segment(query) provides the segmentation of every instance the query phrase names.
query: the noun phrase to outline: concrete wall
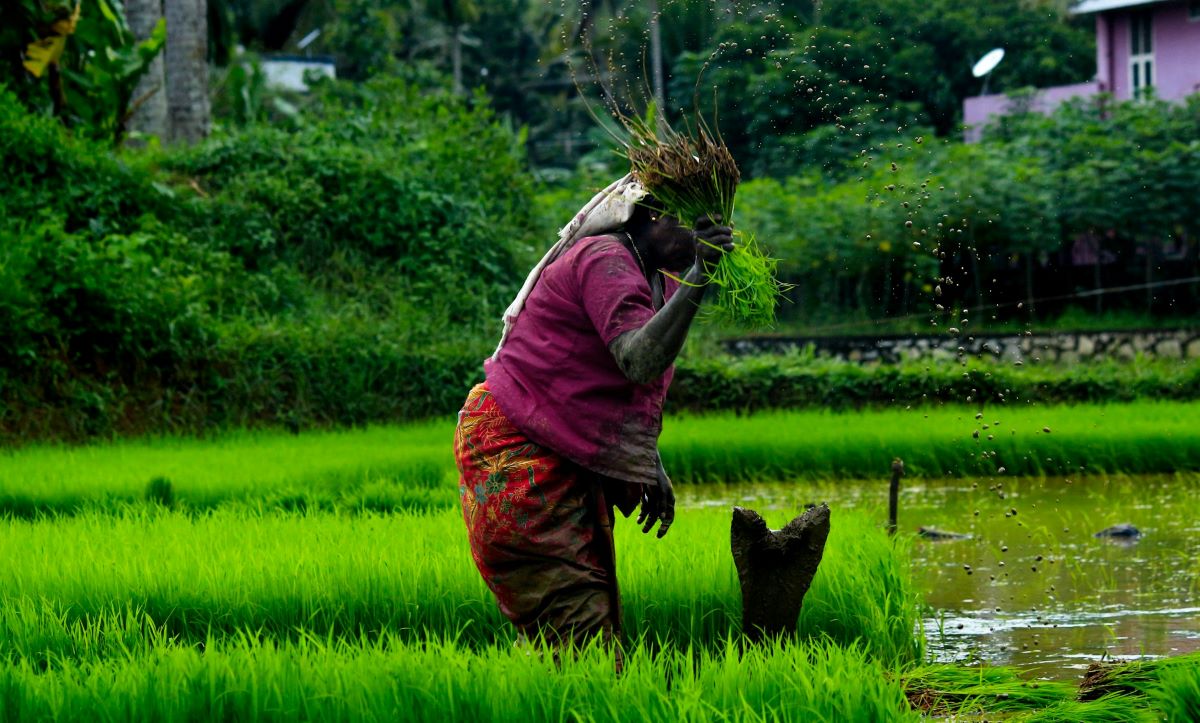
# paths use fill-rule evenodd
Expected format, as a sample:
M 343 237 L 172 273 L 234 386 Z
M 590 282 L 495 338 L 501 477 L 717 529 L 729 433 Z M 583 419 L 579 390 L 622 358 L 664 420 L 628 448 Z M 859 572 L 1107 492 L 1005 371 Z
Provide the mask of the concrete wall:
M 1096 21 L 1097 43 L 1097 80 L 1103 90 L 1110 90 L 1118 100 L 1131 99 L 1131 82 L 1129 69 L 1131 16 L 1135 12 L 1148 12 L 1152 14 L 1154 69 L 1153 85 L 1158 96 L 1163 99 L 1178 100 L 1200 91 L 1200 21 L 1191 21 L 1188 16 L 1188 0 L 1176 0 L 1166 3 L 1098 14 Z
M 1155 84 L 1158 95 L 1164 99 L 1177 100 L 1200 91 L 1200 21 L 1189 20 L 1187 0 L 1179 1 L 1163 5 L 1156 10 L 1154 20 L 1154 48 L 1156 75 Z
M 894 363 L 906 359 L 953 359 L 959 356 L 983 356 L 1010 361 L 1038 360 L 1065 363 L 1105 359 L 1132 360 L 1139 354 L 1149 357 L 1173 359 L 1200 359 L 1200 328 L 1179 330 L 1152 330 L 1109 332 L 1067 332 L 1051 334 L 1034 334 L 984 335 L 967 337 L 937 336 L 836 337 L 806 338 L 751 337 L 727 341 L 724 347 L 732 354 L 781 353 L 813 346 L 818 356 L 837 358 L 845 361 Z
M 994 117 L 1007 115 L 1014 111 L 1012 98 L 1005 94 L 993 94 L 985 96 L 972 97 L 964 99 L 964 123 L 967 127 L 966 141 L 973 142 L 979 139 L 981 126 Z M 1096 82 L 1083 83 L 1038 89 L 1031 100 L 1029 109 L 1042 113 L 1049 113 L 1068 99 L 1079 97 L 1091 97 L 1101 90 Z
M 1153 84 L 1158 97 L 1169 100 L 1179 100 L 1200 91 L 1200 21 L 1189 20 L 1188 0 L 1173 0 L 1168 2 L 1095 14 L 1097 68 L 1095 80 L 1091 82 L 1039 89 L 1034 99 L 1032 109 L 1046 114 L 1070 97 L 1091 96 L 1099 92 L 1110 92 L 1119 100 L 1129 100 L 1132 94 L 1129 61 L 1131 47 L 1130 36 L 1131 17 L 1133 12 L 1152 12 L 1154 71 Z M 1011 113 L 1011 101 L 1005 93 L 965 98 L 963 111 L 967 142 L 974 142 L 981 136 L 980 127 L 993 117 Z
M 1129 100 L 1132 94 L 1130 73 L 1128 65 L 1130 54 L 1130 13 L 1126 12 L 1111 13 L 1109 21 L 1111 36 L 1111 63 L 1112 92 L 1117 100 Z M 1156 61 L 1155 74 L 1157 75 L 1158 70 Z

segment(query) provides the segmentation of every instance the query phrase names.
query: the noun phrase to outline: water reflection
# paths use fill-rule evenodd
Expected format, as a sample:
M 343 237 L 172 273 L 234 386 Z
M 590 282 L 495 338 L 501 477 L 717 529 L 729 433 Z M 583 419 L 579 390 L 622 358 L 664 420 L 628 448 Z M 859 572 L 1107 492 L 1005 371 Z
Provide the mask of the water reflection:
M 1069 679 L 1100 658 L 1175 655 L 1200 649 L 1200 518 L 1200 476 L 1182 476 L 948 480 L 907 480 L 901 492 L 899 529 L 914 535 L 912 563 L 930 609 L 925 622 L 931 656 L 937 661 L 982 661 L 1014 665 L 1038 675 Z M 836 514 L 838 508 L 861 508 L 885 522 L 887 481 L 724 486 L 694 485 L 679 490 L 684 506 L 745 505 L 759 509 L 802 509 L 806 504 L 828 501 Z M 1132 523 L 1143 535 L 1132 539 L 1095 538 L 1096 532 L 1120 523 Z M 968 535 L 968 539 L 932 540 L 915 537 L 920 527 Z

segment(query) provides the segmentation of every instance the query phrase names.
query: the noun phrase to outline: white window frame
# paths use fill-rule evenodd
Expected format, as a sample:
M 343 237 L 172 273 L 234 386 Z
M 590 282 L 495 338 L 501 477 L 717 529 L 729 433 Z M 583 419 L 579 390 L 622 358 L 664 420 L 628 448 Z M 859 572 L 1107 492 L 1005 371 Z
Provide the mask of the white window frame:
M 1130 94 L 1131 98 L 1136 100 L 1145 96 L 1145 89 L 1153 87 L 1157 75 L 1155 67 L 1153 47 L 1154 24 L 1152 10 L 1130 14 L 1129 51 L 1128 67 Z M 1149 83 L 1145 80 L 1149 76 Z

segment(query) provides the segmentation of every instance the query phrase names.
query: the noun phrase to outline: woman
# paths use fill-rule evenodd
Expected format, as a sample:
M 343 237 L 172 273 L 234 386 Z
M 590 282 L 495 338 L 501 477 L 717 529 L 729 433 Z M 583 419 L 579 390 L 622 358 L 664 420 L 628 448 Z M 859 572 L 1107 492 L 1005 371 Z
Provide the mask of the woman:
M 533 271 L 505 317 L 505 328 L 498 350 L 484 363 L 487 381 L 472 390 L 459 416 L 454 445 L 460 473 L 460 496 L 474 560 L 504 613 L 525 637 L 543 636 L 555 645 L 579 644 L 597 633 L 607 642 L 619 640 L 620 613 L 612 535 L 613 507 L 628 515 L 641 503 L 639 522 L 647 533 L 658 523 L 658 538 L 666 534 L 674 519 L 674 495 L 657 450 L 664 396 L 679 352 L 706 290 L 704 269 L 733 247 L 731 229 L 703 218 L 690 230 L 662 213 L 640 185 L 627 176 L 596 195 L 560 234 L 560 240 Z M 684 276 L 682 287 L 662 271 Z

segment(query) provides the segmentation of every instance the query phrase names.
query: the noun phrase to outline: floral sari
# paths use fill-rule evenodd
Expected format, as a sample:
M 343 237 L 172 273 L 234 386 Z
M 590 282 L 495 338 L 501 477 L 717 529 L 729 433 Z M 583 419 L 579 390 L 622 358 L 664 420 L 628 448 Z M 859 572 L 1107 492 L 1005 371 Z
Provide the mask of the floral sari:
M 459 416 L 454 448 L 460 473 L 460 499 L 474 561 L 503 612 L 528 638 L 543 635 L 554 643 L 580 643 L 598 632 L 608 641 L 618 637 L 620 614 L 612 536 L 612 511 L 605 499 L 605 487 L 600 477 L 528 439 L 509 422 L 484 383 L 473 388 Z

